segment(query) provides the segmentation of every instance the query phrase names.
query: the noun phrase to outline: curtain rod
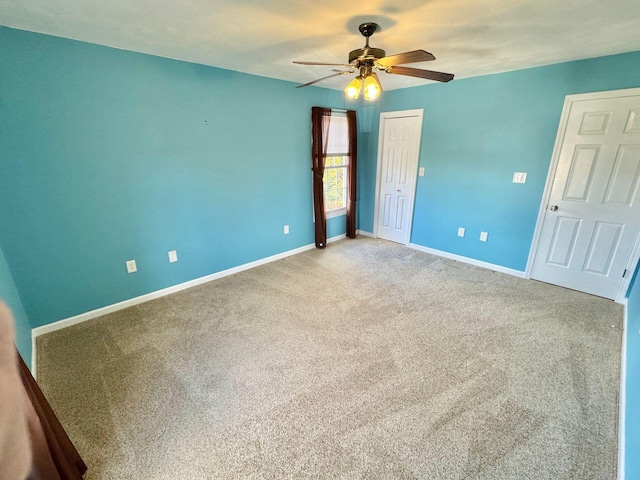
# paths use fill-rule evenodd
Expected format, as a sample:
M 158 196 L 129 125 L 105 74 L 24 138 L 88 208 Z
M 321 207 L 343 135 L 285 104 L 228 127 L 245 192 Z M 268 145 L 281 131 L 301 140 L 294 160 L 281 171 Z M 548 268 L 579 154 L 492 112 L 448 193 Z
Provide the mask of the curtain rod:
M 350 111 L 356 111 L 355 109 L 351 110 L 347 109 L 336 108 L 326 107 L 312 107 L 315 108 L 322 108 L 327 109 L 331 111 L 346 113 Z

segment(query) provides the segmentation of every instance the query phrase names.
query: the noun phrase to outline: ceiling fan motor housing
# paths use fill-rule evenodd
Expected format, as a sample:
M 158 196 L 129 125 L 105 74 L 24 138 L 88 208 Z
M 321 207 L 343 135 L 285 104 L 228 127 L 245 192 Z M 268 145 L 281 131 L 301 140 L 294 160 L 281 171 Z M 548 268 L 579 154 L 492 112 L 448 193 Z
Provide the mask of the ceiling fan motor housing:
M 385 50 L 377 48 L 369 47 L 365 47 L 363 48 L 354 50 L 349 53 L 349 58 L 348 63 L 353 64 L 355 60 L 378 59 L 382 58 L 386 56 Z

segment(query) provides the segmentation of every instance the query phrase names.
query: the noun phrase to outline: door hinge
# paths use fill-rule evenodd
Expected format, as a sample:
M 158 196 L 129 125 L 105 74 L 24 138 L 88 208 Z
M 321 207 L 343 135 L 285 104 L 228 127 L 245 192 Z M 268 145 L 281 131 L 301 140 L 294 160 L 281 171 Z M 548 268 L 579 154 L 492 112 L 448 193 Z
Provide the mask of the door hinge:
M 626 268 L 623 273 L 622 277 L 625 278 L 628 270 Z

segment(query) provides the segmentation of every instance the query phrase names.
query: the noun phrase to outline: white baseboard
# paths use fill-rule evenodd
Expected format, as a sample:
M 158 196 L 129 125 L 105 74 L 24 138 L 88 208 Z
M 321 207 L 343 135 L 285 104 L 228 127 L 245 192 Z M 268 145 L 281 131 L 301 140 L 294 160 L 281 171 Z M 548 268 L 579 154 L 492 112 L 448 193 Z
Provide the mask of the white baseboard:
M 30 368 L 33 378 L 37 380 L 37 366 L 36 343 L 36 337 L 34 334 L 33 328 L 31 331 L 31 341 L 32 345 L 31 360 L 31 368 Z
M 32 329 L 32 373 L 36 372 L 36 337 L 49 333 L 68 327 L 111 313 L 193 287 L 275 261 L 315 248 L 315 243 L 294 249 L 208 275 L 166 288 L 93 310 Z M 327 239 L 327 244 L 346 238 L 344 233 Z
M 361 230 L 357 230 L 356 233 L 358 235 L 362 235 L 362 236 L 374 238 L 374 237 L 373 233 L 366 231 Z
M 427 247 L 411 243 L 407 246 L 416 250 L 442 257 L 470 264 L 484 268 L 518 277 L 525 278 L 525 272 L 505 267 L 474 259 Z
M 345 234 L 342 234 L 331 237 L 327 239 L 327 243 L 329 243 L 341 240 L 347 238 Z M 300 248 L 305 249 L 302 251 L 315 248 L 315 243 Z M 285 256 L 289 256 L 291 255 L 287 255 Z M 289 252 L 284 252 L 287 253 Z M 300 252 L 295 252 L 298 253 Z M 267 263 L 269 262 L 264 262 Z
M 619 406 L 618 441 L 617 480 L 625 480 L 625 461 L 626 435 L 625 426 L 626 404 L 626 380 L 627 358 L 628 311 L 627 298 L 623 302 L 624 310 L 623 331 L 621 360 L 620 381 Z

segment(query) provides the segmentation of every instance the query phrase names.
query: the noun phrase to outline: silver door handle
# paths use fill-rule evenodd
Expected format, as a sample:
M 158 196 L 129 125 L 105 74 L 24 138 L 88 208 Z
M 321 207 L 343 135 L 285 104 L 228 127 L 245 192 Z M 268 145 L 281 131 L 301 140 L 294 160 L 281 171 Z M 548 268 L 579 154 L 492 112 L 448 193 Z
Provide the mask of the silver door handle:
M 553 211 L 557 211 L 558 210 L 558 206 L 556 205 L 551 205 L 549 208 L 549 210 Z

